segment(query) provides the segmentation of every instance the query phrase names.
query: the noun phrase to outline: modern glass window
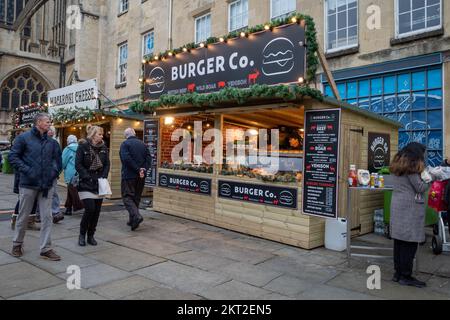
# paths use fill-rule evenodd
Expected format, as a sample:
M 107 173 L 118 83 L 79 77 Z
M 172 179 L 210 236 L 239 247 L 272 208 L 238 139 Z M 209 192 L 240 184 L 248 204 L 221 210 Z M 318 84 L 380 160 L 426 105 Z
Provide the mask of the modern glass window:
M 211 37 L 211 14 L 207 14 L 202 16 L 195 19 L 195 42 L 198 43 L 204 41 L 205 41 L 210 37 Z
M 427 153 L 428 165 L 437 166 L 442 162 L 443 156 L 443 94 L 442 67 L 429 67 L 404 72 L 400 72 L 386 75 L 338 82 L 337 85 L 342 99 L 347 102 L 397 121 L 403 125 L 399 133 L 399 149 L 414 141 L 422 143 L 427 146 Z M 324 89 L 325 95 L 333 96 L 331 89 L 326 83 Z
M 127 67 L 128 51 L 128 47 L 127 43 L 126 43 L 119 46 L 118 71 L 118 84 L 122 84 L 126 83 L 127 79 Z
M 358 44 L 358 0 L 327 0 L 325 7 L 325 22 L 327 31 L 325 35 L 326 48 L 327 52 L 336 51 L 357 46 Z
M 119 0 L 119 13 L 122 13 L 128 11 L 129 5 L 129 0 Z
M 230 32 L 244 28 L 248 26 L 248 0 L 239 0 L 233 2 L 229 4 L 229 28 L 228 28 Z
M 153 54 L 154 50 L 154 33 L 155 32 L 151 31 L 146 33 L 143 35 L 143 56 L 145 57 L 149 55 Z
M 442 28 L 442 0 L 396 0 L 396 31 L 397 37 L 403 37 L 434 30 Z
M 296 0 L 271 0 L 271 19 L 273 20 L 278 19 L 282 19 L 286 18 L 292 13 L 296 11 Z

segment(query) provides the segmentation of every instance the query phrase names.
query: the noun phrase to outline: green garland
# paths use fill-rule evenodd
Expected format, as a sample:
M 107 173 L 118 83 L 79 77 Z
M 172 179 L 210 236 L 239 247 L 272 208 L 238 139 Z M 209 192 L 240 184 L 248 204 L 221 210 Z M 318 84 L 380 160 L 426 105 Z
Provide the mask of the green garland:
M 135 101 L 130 105 L 130 109 L 135 112 L 144 112 L 153 113 L 157 108 L 161 108 L 182 105 L 192 105 L 198 107 L 212 107 L 221 102 L 231 101 L 235 101 L 239 104 L 244 104 L 255 98 L 277 98 L 286 101 L 292 101 L 307 96 L 323 101 L 323 96 L 320 91 L 306 86 L 289 85 L 281 85 L 273 86 L 256 84 L 247 89 L 242 89 L 227 87 L 220 91 L 208 94 L 191 93 L 182 95 L 162 95 L 158 101 Z
M 63 123 L 72 122 L 80 120 L 90 121 L 95 118 L 95 114 L 94 110 L 86 108 L 74 107 L 76 108 L 62 108 L 56 111 L 52 116 L 54 122 L 57 123 Z

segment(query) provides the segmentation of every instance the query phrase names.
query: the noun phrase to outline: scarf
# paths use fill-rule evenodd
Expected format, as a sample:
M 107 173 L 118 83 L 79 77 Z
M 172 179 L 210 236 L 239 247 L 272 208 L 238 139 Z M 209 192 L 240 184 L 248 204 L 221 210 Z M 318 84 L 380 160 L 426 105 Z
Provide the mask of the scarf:
M 104 146 L 104 143 L 102 142 L 96 145 L 93 144 L 91 140 L 89 140 L 89 150 L 91 162 L 91 164 L 89 168 L 90 171 L 98 171 L 98 170 L 103 168 L 103 164 L 99 156 L 99 153 Z

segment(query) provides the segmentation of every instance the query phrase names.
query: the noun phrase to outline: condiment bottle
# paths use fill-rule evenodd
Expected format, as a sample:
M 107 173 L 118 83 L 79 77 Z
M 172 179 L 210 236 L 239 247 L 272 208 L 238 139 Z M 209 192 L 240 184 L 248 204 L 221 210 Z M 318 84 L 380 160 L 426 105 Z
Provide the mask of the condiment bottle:
M 357 187 L 358 185 L 357 175 L 356 170 L 356 165 L 350 165 L 350 169 L 349 173 L 348 178 L 349 187 Z

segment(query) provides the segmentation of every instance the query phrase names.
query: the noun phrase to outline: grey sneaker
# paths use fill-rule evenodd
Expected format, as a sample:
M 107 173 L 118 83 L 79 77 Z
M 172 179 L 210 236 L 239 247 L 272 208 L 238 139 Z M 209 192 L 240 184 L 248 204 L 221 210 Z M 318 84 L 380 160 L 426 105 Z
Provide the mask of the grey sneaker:
M 42 258 L 53 261 L 60 261 L 61 259 L 61 257 L 56 254 L 53 250 L 49 250 L 49 251 L 42 253 L 41 251 L 40 255 Z

